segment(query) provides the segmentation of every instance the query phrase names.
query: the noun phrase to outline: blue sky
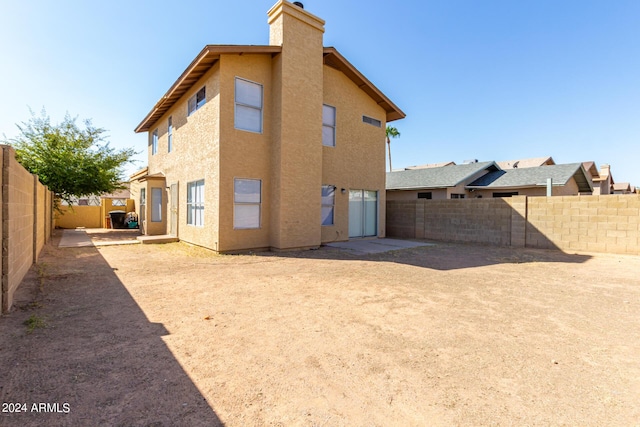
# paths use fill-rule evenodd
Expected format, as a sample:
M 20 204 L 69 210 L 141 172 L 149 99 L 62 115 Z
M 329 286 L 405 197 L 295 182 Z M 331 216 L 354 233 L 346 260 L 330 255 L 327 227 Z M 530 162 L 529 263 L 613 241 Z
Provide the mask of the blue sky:
M 609 163 L 615 180 L 640 185 L 640 0 L 494 0 L 384 1 L 305 0 L 306 10 L 326 20 L 325 46 L 334 46 L 407 114 L 406 119 L 391 123 L 399 129 L 402 137 L 392 142 L 393 168 L 426 163 L 472 159 L 497 160 L 550 156 L 558 163 L 589 161 Z M 112 146 L 137 148 L 140 162 L 127 171 L 145 166 L 147 136 L 132 131 L 206 44 L 268 44 L 267 11 L 276 0 L 214 1 L 160 1 L 2 0 L 0 91 L 0 135 L 16 136 L 16 124 L 29 118 L 28 106 L 37 112 L 44 106 L 54 122 L 61 120 L 65 113 L 93 119 L 95 125 L 108 129 Z

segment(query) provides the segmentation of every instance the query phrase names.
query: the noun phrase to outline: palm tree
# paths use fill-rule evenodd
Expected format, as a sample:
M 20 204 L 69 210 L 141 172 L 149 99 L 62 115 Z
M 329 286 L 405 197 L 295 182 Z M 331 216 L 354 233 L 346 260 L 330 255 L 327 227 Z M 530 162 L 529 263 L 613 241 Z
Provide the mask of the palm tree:
M 386 125 L 386 140 L 388 147 L 389 159 L 389 163 L 390 173 L 392 170 L 391 157 L 390 140 L 391 138 L 395 138 L 400 137 L 400 133 L 397 129 L 397 128 Z

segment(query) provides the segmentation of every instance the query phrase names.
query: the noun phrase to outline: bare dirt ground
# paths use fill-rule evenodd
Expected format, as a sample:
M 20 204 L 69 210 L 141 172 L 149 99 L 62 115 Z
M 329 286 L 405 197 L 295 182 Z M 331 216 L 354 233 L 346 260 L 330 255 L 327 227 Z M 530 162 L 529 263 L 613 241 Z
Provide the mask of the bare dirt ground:
M 139 245 L 74 248 L 48 248 L 22 285 L 18 310 L 0 318 L 0 394 L 2 426 L 81 425 L 182 426 L 313 426 L 532 425 L 631 426 L 640 424 L 640 256 L 572 255 L 556 252 L 445 244 L 358 257 L 336 249 L 289 253 L 221 256 L 180 243 L 165 245 Z M 16 404 L 24 404 L 25 412 L 15 412 Z

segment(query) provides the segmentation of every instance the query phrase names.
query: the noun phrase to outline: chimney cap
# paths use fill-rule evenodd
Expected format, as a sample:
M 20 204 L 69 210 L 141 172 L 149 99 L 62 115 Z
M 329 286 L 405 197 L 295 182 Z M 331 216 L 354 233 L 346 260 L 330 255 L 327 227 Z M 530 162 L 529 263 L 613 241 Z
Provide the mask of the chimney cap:
M 300 1 L 296 1 L 294 2 L 293 3 L 293 4 L 303 9 L 304 9 L 304 7 L 303 3 L 299 2 Z

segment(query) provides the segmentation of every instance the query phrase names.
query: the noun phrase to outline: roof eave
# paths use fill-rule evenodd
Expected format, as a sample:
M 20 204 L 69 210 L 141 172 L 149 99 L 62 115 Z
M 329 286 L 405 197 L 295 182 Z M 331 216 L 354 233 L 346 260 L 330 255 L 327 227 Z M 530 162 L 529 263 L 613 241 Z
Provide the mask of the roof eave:
M 213 67 L 218 60 L 221 54 L 233 54 L 256 53 L 269 54 L 273 55 L 281 52 L 282 48 L 278 46 L 250 45 L 207 45 L 202 50 L 163 96 L 160 99 L 146 116 L 135 129 L 136 133 L 149 131 L 152 125 L 177 102 L 180 97 L 185 93 L 207 72 Z

